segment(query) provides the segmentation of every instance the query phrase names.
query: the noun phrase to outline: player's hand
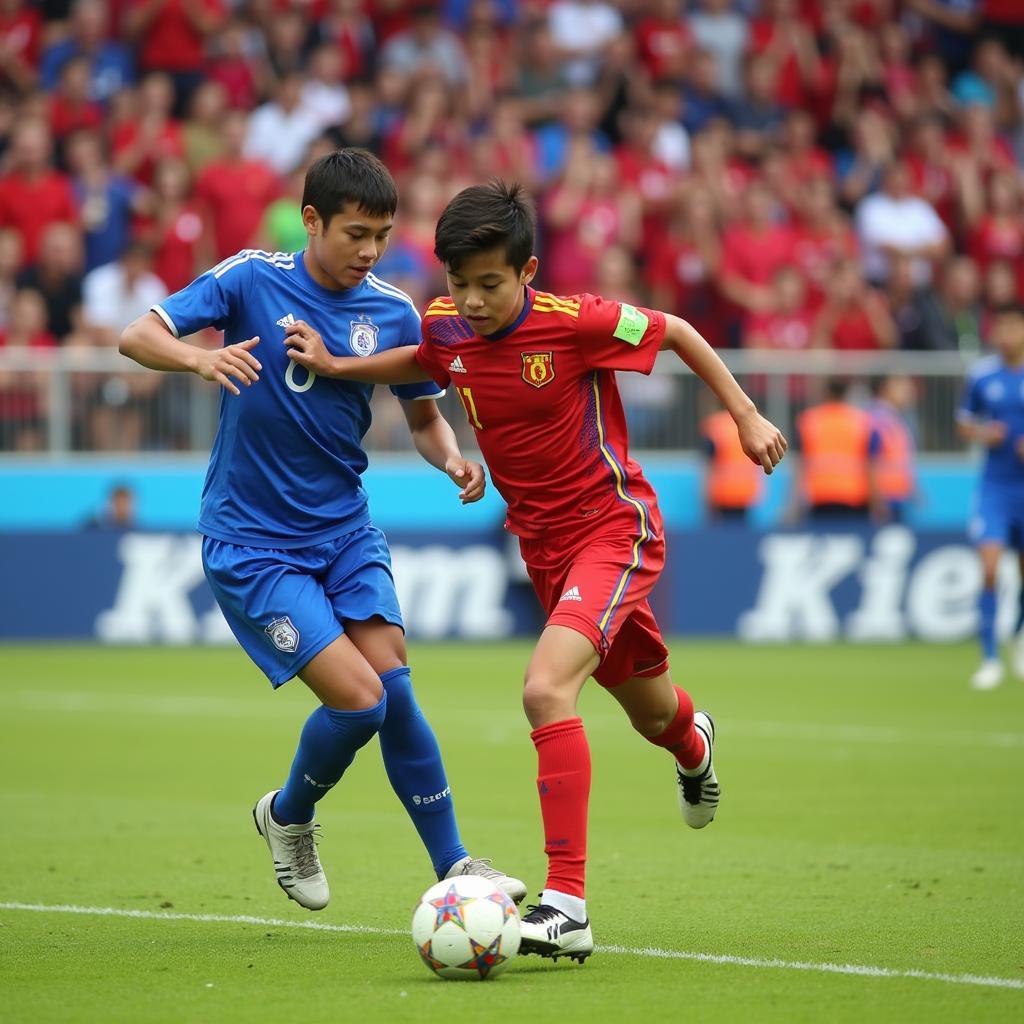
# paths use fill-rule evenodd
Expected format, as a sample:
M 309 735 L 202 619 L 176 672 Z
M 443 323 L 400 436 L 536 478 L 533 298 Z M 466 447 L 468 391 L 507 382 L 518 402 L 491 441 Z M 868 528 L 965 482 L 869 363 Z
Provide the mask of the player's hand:
M 463 505 L 475 502 L 482 498 L 485 490 L 486 482 L 485 473 L 482 464 L 461 458 L 452 458 L 446 460 L 445 471 L 451 480 L 462 488 L 458 494 Z
M 771 474 L 774 468 L 782 459 L 788 447 L 788 443 L 780 430 L 755 410 L 736 421 L 740 441 L 744 452 L 754 463 L 761 465 L 767 475 Z
M 977 429 L 980 442 L 989 447 L 995 447 L 1003 443 L 1007 435 L 1007 423 L 994 420 L 978 425 Z
M 285 337 L 284 342 L 287 347 L 287 354 L 291 360 L 311 371 L 323 375 L 328 375 L 333 359 L 327 348 L 320 333 L 303 320 L 297 320 L 285 328 Z
M 196 370 L 197 374 L 205 380 L 218 383 L 234 395 L 239 395 L 240 391 L 232 378 L 242 383 L 247 387 L 258 381 L 262 365 L 252 353 L 252 349 L 258 344 L 260 339 L 256 336 L 241 342 L 212 350 L 201 350 Z

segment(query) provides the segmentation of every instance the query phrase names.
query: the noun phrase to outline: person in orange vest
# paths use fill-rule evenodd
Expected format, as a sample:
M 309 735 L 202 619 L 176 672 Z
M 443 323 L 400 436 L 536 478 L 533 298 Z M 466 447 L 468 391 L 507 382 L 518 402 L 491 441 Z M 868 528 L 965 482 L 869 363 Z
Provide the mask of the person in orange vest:
M 751 508 L 760 500 L 763 492 L 762 475 L 743 450 L 735 423 L 729 413 L 723 409 L 706 416 L 700 423 L 700 431 L 705 440 L 708 454 L 708 462 L 705 480 L 705 497 L 709 518 L 720 522 L 745 521 Z
M 798 481 L 801 501 L 811 519 L 819 521 L 862 519 L 867 523 L 871 511 L 879 506 L 877 483 L 877 458 L 882 442 L 868 413 L 847 400 L 849 381 L 832 377 L 826 383 L 827 400 L 806 410 L 797 417 L 797 438 L 800 454 Z
M 875 522 L 904 522 L 908 506 L 913 499 L 916 488 L 915 472 L 916 444 L 906 413 L 914 405 L 915 393 L 913 381 L 905 375 L 895 374 L 876 377 L 871 384 L 873 402 L 869 411 L 873 425 L 879 436 L 880 445 L 875 467 L 875 477 L 877 488 L 877 503 L 873 510 Z

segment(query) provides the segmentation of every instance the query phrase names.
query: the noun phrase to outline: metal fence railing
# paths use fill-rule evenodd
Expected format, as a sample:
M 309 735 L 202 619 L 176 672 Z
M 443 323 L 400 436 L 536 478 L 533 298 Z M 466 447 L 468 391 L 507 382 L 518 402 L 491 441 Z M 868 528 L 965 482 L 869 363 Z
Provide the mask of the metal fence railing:
M 220 389 L 191 375 L 158 373 L 144 369 L 112 350 L 78 349 L 48 350 L 0 350 L 0 452 L 65 454 L 76 452 L 203 452 L 209 449 L 216 428 Z M 799 411 L 822 397 L 826 379 L 839 375 L 853 381 L 853 398 L 867 402 L 869 379 L 878 374 L 908 374 L 916 383 L 917 402 L 912 412 L 922 452 L 940 453 L 962 450 L 953 423 L 967 365 L 958 353 L 870 353 L 726 351 L 722 356 L 765 414 L 789 434 Z M 633 448 L 683 451 L 700 446 L 699 420 L 715 406 L 706 388 L 677 358 L 662 353 L 652 376 L 620 374 L 619 384 L 630 423 Z M 373 451 L 407 450 L 409 442 L 403 414 L 384 388 L 374 396 L 375 417 L 366 445 Z M 441 400 L 442 409 L 468 450 L 474 447 L 472 434 L 453 390 Z

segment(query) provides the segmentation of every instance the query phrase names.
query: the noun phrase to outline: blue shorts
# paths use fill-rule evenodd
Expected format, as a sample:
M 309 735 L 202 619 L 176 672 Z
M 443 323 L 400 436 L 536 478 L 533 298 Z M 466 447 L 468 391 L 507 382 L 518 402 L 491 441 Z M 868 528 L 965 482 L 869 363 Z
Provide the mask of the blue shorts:
M 344 632 L 344 621 L 365 621 L 376 615 L 404 629 L 391 569 L 390 553 L 384 535 L 373 526 L 365 525 L 330 541 L 304 548 L 282 550 L 236 545 L 204 536 L 202 551 L 204 570 L 218 604 L 238 642 L 275 688 L 295 676 L 311 659 Z
M 974 510 L 969 523 L 968 536 L 974 544 L 996 543 L 1019 550 L 1024 550 L 1024 488 L 997 488 L 983 485 L 975 495 Z

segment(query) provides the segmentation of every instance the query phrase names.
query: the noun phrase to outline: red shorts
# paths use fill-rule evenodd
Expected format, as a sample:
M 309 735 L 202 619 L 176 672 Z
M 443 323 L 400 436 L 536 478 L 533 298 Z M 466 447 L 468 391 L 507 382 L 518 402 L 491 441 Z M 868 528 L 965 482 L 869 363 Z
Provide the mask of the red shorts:
M 589 639 L 602 660 L 593 677 L 604 687 L 613 687 L 631 678 L 661 675 L 668 667 L 668 651 L 647 598 L 658 579 L 664 565 L 665 546 L 659 517 L 646 530 L 634 519 L 619 518 L 596 525 L 593 533 L 558 537 L 520 538 L 520 549 L 536 593 L 548 617 L 547 625 L 567 626 Z

